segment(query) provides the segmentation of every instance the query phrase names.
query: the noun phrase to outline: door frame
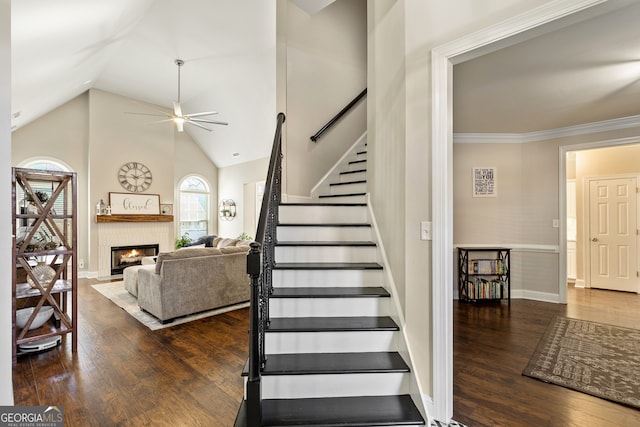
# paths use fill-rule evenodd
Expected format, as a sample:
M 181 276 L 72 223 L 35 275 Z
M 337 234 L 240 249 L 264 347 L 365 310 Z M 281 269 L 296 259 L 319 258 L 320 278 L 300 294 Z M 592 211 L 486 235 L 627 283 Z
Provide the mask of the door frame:
M 453 84 L 453 65 L 485 54 L 566 25 L 561 18 L 568 18 L 576 22 L 631 3 L 608 0 L 556 0 L 494 25 L 433 48 L 431 52 L 431 116 L 432 132 L 431 136 L 432 176 L 431 184 L 432 210 L 432 270 L 431 281 L 432 299 L 431 303 L 432 313 L 432 379 L 433 415 L 436 419 L 449 422 L 453 415 L 453 289 L 451 285 L 453 274 L 453 118 L 452 100 Z M 564 277 L 565 282 L 559 291 L 562 301 L 566 302 L 566 239 L 559 239 L 561 248 L 560 255 L 560 276 Z M 560 203 L 561 235 L 566 235 L 566 208 Z M 560 186 L 561 200 L 566 204 L 566 190 L 563 179 Z M 560 161 L 561 175 L 566 181 L 566 163 Z
M 582 228 L 583 244 L 584 249 L 583 254 L 584 278 L 585 288 L 591 288 L 591 245 L 588 243 L 590 235 L 591 213 L 590 205 L 591 200 L 590 187 L 590 182 L 611 179 L 618 179 L 631 178 L 635 179 L 636 189 L 640 184 L 640 174 L 625 173 L 619 174 L 596 176 L 586 176 L 583 180 L 583 200 L 582 207 L 584 219 Z M 639 202 L 640 198 L 637 191 L 634 191 L 636 208 L 636 230 L 640 228 L 640 207 Z M 635 267 L 637 272 L 640 265 L 639 261 L 640 252 L 639 237 L 636 231 L 636 253 Z M 638 278 L 636 274 L 636 289 L 638 286 Z

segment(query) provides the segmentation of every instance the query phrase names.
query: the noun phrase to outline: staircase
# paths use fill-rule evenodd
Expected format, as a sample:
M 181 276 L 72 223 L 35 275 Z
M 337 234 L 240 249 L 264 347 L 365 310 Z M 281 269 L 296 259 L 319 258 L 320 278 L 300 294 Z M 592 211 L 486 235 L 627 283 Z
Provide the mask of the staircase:
M 377 248 L 373 240 L 366 199 L 366 142 L 354 147 L 331 184 L 325 186 L 326 193 L 309 203 L 280 203 L 273 280 L 274 289 L 269 304 L 271 322 L 265 332 L 266 362 L 262 371 L 262 426 L 391 426 L 424 425 L 424 420 L 409 394 L 413 379 L 410 368 L 397 350 L 402 340 L 398 324 L 391 318 L 394 308 L 389 291 L 384 287 L 383 266 L 377 262 Z M 235 426 L 247 426 L 243 403 Z

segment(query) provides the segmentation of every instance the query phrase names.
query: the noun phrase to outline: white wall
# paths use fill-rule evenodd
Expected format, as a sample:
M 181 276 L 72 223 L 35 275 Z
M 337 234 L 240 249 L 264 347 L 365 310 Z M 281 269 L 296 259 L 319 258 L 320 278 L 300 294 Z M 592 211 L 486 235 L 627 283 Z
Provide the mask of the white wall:
M 216 206 L 222 199 L 232 199 L 236 203 L 237 215 L 234 220 L 230 221 L 222 220 L 218 220 L 218 231 L 219 236 L 231 238 L 236 238 L 243 232 L 254 238 L 256 230 L 245 230 L 244 227 L 245 222 L 244 218 L 246 214 L 253 215 L 253 206 L 246 208 L 244 204 L 244 186 L 248 183 L 253 183 L 266 180 L 269 164 L 269 158 L 264 158 L 237 165 L 218 169 L 218 199 Z
M 0 0 L 0 170 L 4 171 L 5 179 L 0 180 L 0 199 L 7 203 L 11 197 L 10 161 L 11 157 L 11 53 L 10 45 L 11 37 L 11 0 Z M 12 329 L 12 292 L 10 286 L 5 286 L 12 281 L 12 270 L 15 264 L 11 259 L 13 239 L 5 238 L 0 244 L 1 282 L 5 285 L 0 287 L 0 384 L 0 405 L 13 405 L 12 366 L 12 350 L 13 346 Z M 7 236 L 12 235 L 11 225 L 12 219 L 11 209 L 1 209 L 0 214 L 0 235 Z
M 286 72 L 286 125 L 285 168 L 287 176 L 285 194 L 296 196 L 309 197 L 311 189 L 362 134 L 366 127 L 366 98 L 321 138 L 315 143 L 308 138 L 314 134 L 366 87 L 366 0 L 351 0 L 334 3 L 314 15 L 309 15 L 291 2 L 278 2 L 278 14 L 286 23 L 286 29 L 279 28 L 279 36 L 286 39 L 286 68 L 279 66 L 278 73 Z

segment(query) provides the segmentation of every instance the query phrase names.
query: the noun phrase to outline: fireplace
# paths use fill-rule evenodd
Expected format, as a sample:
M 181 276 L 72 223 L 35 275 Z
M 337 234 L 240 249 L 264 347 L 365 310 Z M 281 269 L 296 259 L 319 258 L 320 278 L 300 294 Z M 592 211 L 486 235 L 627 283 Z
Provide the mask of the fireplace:
M 111 274 L 114 275 L 121 274 L 126 267 L 142 264 L 142 257 L 153 256 L 157 256 L 159 249 L 159 244 L 149 244 L 145 245 L 135 245 L 111 247 Z

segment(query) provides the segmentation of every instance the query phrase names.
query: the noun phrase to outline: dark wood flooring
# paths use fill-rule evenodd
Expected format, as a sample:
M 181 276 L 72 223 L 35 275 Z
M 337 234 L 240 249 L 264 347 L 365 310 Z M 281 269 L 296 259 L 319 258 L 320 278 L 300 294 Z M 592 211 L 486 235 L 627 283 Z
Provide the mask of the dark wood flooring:
M 248 308 L 155 331 L 151 331 L 91 287 L 97 280 L 81 279 L 79 284 L 78 299 L 78 353 L 71 353 L 70 338 L 57 348 L 40 354 L 20 356 L 13 370 L 14 399 L 16 405 L 58 405 L 64 408 L 66 427 L 85 426 L 232 426 L 243 395 L 242 369 L 248 353 Z
M 71 354 L 69 341 L 57 348 L 37 355 L 20 356 L 13 370 L 15 405 L 59 405 L 64 407 L 66 426 L 232 426 L 243 392 L 241 373 L 247 352 L 248 309 L 241 310 L 152 332 L 90 287 L 98 281 L 82 279 L 79 286 L 79 321 L 78 354 Z M 640 329 L 640 295 L 570 288 L 568 306 L 523 300 L 513 300 L 511 305 L 477 305 L 454 302 L 454 418 L 470 427 L 497 426 L 597 426 L 640 425 L 640 411 L 557 386 L 544 383 L 521 375 L 551 317 L 557 314 Z
M 558 315 L 640 329 L 640 295 L 602 290 L 573 288 L 568 288 L 568 305 L 563 305 L 524 300 L 512 300 L 510 307 L 506 303 L 478 305 L 454 301 L 454 419 L 471 427 L 498 426 L 554 426 L 599 427 L 629 425 L 640 426 L 640 411 L 635 409 L 558 386 L 549 384 L 521 375 L 549 322 L 553 316 Z

